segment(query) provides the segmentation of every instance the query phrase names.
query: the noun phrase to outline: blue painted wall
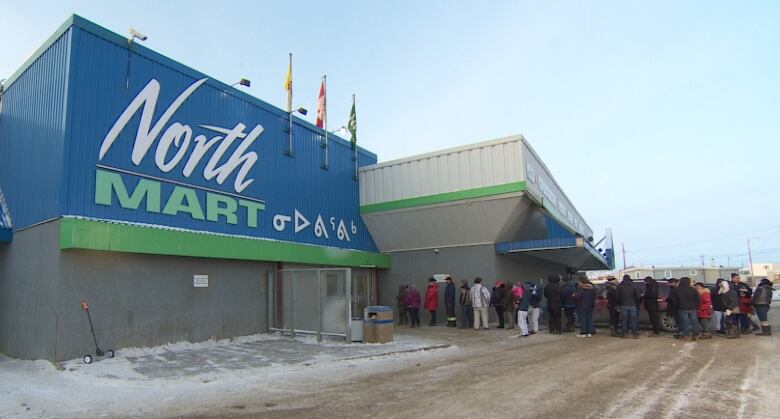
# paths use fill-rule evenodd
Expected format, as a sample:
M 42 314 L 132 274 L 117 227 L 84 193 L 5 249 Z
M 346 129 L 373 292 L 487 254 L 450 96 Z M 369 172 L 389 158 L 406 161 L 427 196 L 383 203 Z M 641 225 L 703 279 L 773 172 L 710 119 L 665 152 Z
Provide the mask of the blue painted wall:
M 0 188 L 4 193 L 14 228 L 18 229 L 59 216 L 61 205 L 60 187 L 65 137 L 65 119 L 69 52 L 71 43 L 72 31 L 67 30 L 54 40 L 6 89 L 2 98 L 2 111 L 0 115 Z
M 48 159 L 27 161 L 47 168 L 47 172 L 35 174 L 36 183 L 48 186 L 43 195 L 62 196 L 63 200 L 49 199 L 45 214 L 33 213 L 14 224 L 17 228 L 53 215 L 73 215 L 134 222 L 211 232 L 273 239 L 372 251 L 377 250 L 359 215 L 358 183 L 354 178 L 353 152 L 347 141 L 330 136 L 328 171 L 321 168 L 324 162 L 323 131 L 302 120 L 294 120 L 294 157 L 287 156 L 287 113 L 137 44 L 128 44 L 126 39 L 74 15 L 67 38 L 70 42 L 70 55 L 58 56 L 59 62 L 70 63 L 70 73 L 65 68 L 57 81 L 47 81 L 43 92 L 51 92 L 51 85 L 59 83 L 68 87 L 58 92 L 67 95 L 68 107 L 51 108 L 51 102 L 37 103 L 65 123 L 64 144 L 45 150 Z M 236 224 L 229 224 L 223 216 L 215 222 L 197 219 L 187 213 L 169 215 L 148 211 L 144 201 L 137 210 L 121 208 L 115 195 L 109 205 L 96 204 L 96 172 L 100 170 L 120 175 L 129 193 L 140 180 L 158 182 L 162 189 L 162 207 L 176 186 L 194 191 L 199 205 L 205 213 L 207 190 L 226 199 L 264 201 L 265 209 L 259 212 L 257 227 L 248 226 L 247 212 L 239 206 Z M 215 179 L 205 179 L 204 169 L 209 159 L 224 140 L 218 139 L 188 177 L 182 171 L 195 147 L 195 137 L 202 134 L 209 140 L 220 134 L 207 126 L 231 129 L 240 123 L 245 124 L 244 134 L 261 125 L 264 131 L 242 154 L 257 153 L 257 161 L 244 178 L 254 180 L 246 189 L 234 188 L 238 168 L 221 184 Z M 144 106 L 140 107 L 101 158 L 101 146 L 112 127 L 131 102 L 151 83 L 159 84 L 159 93 L 151 120 L 153 126 L 180 94 L 203 78 L 208 79 L 190 94 L 162 128 L 142 160 L 137 164 L 130 161 Z M 166 130 L 175 123 L 190 127 L 192 134 L 182 160 L 169 171 L 162 171 L 156 163 L 156 152 Z M 33 184 L 26 178 L 17 176 L 21 168 L 7 165 L 20 151 L 11 149 L 0 167 L 8 185 L 6 194 L 11 202 Z M 27 117 L 29 124 L 35 124 L 31 108 L 3 110 L 3 118 Z M 376 155 L 358 148 L 359 166 L 376 163 Z M 312 224 L 296 233 L 293 219 L 296 210 Z M 0 143 L 20 143 L 18 130 L 0 135 Z M 216 165 L 224 163 L 243 141 L 237 138 Z M 292 217 L 281 232 L 274 228 L 274 217 Z M 183 148 L 183 137 L 179 146 L 171 146 L 163 161 L 168 162 Z M 321 216 L 324 228 L 317 235 L 315 229 L 316 219 Z M 346 236 L 335 231 L 343 220 Z M 15 89 L 27 75 L 16 80 L 11 87 Z M 58 181 L 58 172 L 63 172 L 62 183 Z M 152 102 L 146 102 L 146 109 L 152 110 Z M 59 136 L 63 139 L 61 122 Z

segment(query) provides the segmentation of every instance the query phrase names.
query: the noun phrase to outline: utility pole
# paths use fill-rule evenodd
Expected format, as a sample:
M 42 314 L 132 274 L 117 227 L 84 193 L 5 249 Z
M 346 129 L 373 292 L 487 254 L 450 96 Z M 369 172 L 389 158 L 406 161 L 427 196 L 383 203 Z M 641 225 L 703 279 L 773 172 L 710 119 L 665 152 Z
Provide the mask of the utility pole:
M 621 245 L 623 260 L 623 270 L 627 269 L 626 268 L 626 259 L 624 243 L 622 242 L 621 241 Z
M 749 270 L 751 278 L 750 279 L 749 283 L 752 287 L 754 284 L 754 277 L 753 266 L 751 249 L 750 242 L 750 238 L 748 238 L 747 241 L 748 250 L 749 262 Z
M 705 265 L 704 259 L 705 255 L 704 254 L 700 254 L 701 262 L 702 267 L 706 266 Z

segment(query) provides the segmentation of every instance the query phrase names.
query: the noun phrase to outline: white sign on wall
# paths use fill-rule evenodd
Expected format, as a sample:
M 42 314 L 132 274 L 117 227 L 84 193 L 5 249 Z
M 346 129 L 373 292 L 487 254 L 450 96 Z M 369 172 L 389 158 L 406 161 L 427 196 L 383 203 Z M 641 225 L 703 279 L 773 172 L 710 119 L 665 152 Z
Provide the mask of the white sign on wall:
M 193 276 L 193 287 L 197 288 L 202 287 L 208 287 L 208 275 L 199 275 L 197 274 Z

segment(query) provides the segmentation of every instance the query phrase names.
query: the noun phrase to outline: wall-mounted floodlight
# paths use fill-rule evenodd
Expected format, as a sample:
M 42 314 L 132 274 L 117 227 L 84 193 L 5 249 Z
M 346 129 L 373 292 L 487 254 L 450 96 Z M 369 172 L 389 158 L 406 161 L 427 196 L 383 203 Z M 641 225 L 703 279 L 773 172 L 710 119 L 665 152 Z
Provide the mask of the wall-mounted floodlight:
M 141 41 L 145 41 L 149 38 L 147 36 L 143 34 L 132 28 L 130 28 L 129 33 L 130 33 L 130 37 L 127 41 L 131 43 L 136 39 L 137 39 Z
M 247 79 L 243 78 L 242 78 L 237 82 L 232 84 L 231 87 L 236 86 L 234 85 L 239 85 L 247 87 L 251 87 L 251 81 Z
M 341 126 L 335 130 L 331 131 L 332 133 L 337 134 L 344 134 L 348 132 L 348 131 L 347 127 L 342 125 L 343 126 Z
M 304 116 L 306 116 L 308 112 L 305 108 L 301 107 L 300 107 L 297 109 L 292 111 L 291 113 L 293 113 L 297 112 Z

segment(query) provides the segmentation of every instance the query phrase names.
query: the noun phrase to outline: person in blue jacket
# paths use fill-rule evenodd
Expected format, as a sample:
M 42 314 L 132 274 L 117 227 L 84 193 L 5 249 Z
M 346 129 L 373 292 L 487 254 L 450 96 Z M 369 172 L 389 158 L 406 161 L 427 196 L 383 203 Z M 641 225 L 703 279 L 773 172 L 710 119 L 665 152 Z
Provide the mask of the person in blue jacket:
M 596 293 L 594 285 L 588 281 L 587 277 L 580 277 L 574 297 L 576 304 L 577 313 L 580 323 L 580 333 L 576 337 L 586 337 L 590 338 L 595 333 L 595 329 L 593 321 L 593 312 L 595 307 Z
M 576 306 L 576 302 L 574 299 L 574 295 L 576 291 L 576 283 L 570 276 L 561 288 L 561 301 L 566 319 L 566 325 L 563 332 L 573 332 L 575 327 L 574 312 Z

